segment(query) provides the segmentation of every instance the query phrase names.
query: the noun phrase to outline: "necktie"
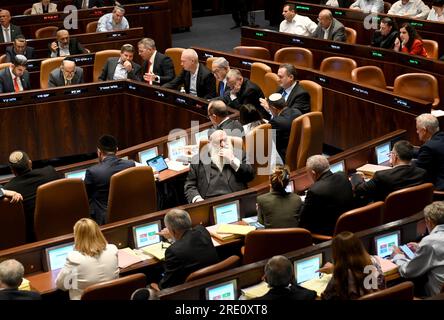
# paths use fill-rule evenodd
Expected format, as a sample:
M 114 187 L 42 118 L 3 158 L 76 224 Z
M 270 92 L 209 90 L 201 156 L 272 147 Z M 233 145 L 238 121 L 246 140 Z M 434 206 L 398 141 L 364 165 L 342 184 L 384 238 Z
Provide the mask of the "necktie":
M 224 92 L 225 88 L 224 83 L 225 82 L 221 81 L 219 83 L 219 94 L 222 98 L 224 96 Z
M 282 94 L 282 96 L 286 101 L 287 92 L 284 90 Z
M 5 42 L 11 42 L 9 30 L 9 28 L 6 28 L 4 29 L 5 33 Z
M 15 92 L 20 92 L 20 88 L 18 82 L 18 77 L 15 77 L 14 80 L 14 88 Z
M 66 85 L 71 85 L 71 80 L 66 80 Z

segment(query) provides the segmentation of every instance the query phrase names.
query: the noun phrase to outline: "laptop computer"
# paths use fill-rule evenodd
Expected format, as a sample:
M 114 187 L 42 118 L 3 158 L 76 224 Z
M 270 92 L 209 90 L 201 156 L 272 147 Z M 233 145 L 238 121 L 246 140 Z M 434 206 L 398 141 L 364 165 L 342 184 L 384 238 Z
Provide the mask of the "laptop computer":
M 51 271 L 61 269 L 65 264 L 67 256 L 70 252 L 74 251 L 74 243 L 70 242 L 72 243 L 67 243 L 51 247 L 45 249 L 46 264 L 45 265 L 45 271 Z
M 199 145 L 200 140 L 203 139 L 208 139 L 208 135 L 209 129 L 206 129 L 206 130 L 199 132 L 195 133 L 195 144 Z
M 79 169 L 81 170 L 76 170 L 68 172 L 65 172 L 65 178 L 75 178 L 84 180 L 85 178 L 86 173 L 86 169 Z
M 147 165 L 151 167 L 155 172 L 161 172 L 168 169 L 168 166 L 165 161 L 162 155 L 158 155 L 158 156 L 146 161 Z
M 322 253 L 314 255 L 298 260 L 294 261 L 294 267 L 296 283 L 299 284 L 316 278 L 320 278 L 320 272 L 318 272 L 322 265 Z
M 390 166 L 390 158 L 391 146 L 390 141 L 389 141 L 375 147 L 376 160 L 376 164 L 378 165 L 385 166 Z
M 239 221 L 240 219 L 239 200 L 235 200 L 237 201 L 230 202 L 215 206 L 213 206 L 213 211 L 214 223 L 217 224 L 227 224 Z
M 186 137 L 181 137 L 181 138 L 171 141 L 170 140 L 167 144 L 168 150 L 168 157 L 170 160 L 177 161 L 178 158 L 182 155 L 183 155 L 183 147 L 187 145 L 187 142 Z
M 147 160 L 151 159 L 157 156 L 158 154 L 157 146 L 152 148 L 148 149 L 138 152 L 138 158 L 139 162 L 145 165 L 147 162 Z
M 161 237 L 155 233 L 161 232 L 161 220 L 156 221 L 145 224 L 139 225 L 132 228 L 135 249 L 141 249 L 141 248 L 161 242 Z
M 400 241 L 400 231 L 398 230 L 396 231 L 379 235 L 374 238 L 375 252 L 380 258 L 387 258 L 391 255 L 393 250 L 393 246 L 395 246 L 399 247 Z
M 344 160 L 341 160 L 341 161 L 334 163 L 330 165 L 330 170 L 332 173 L 341 172 L 345 172 L 345 165 Z
M 205 294 L 206 300 L 237 300 L 237 281 L 238 280 L 235 279 L 225 282 L 209 287 L 208 286 L 205 290 Z

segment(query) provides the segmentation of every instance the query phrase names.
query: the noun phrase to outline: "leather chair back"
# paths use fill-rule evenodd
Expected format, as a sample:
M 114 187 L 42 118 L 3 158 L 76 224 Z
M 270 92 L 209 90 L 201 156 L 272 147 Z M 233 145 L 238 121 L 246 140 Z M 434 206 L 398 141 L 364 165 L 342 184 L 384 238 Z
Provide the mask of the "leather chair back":
M 146 276 L 141 273 L 131 275 L 108 281 L 100 283 L 95 284 L 86 288 L 81 296 L 81 300 L 130 300 L 133 292 L 138 289 L 146 286 Z
M 255 46 L 238 46 L 234 48 L 233 47 L 233 52 L 238 55 L 241 55 L 260 59 L 267 60 L 271 60 L 271 56 L 269 51 L 267 48 Z
M 111 177 L 110 184 L 110 188 L 108 202 L 107 223 L 110 223 L 134 217 L 156 211 L 157 209 L 157 194 L 153 171 L 151 167 L 147 166 L 140 166 L 126 169 L 115 174 Z
M 264 82 L 265 84 L 263 92 L 265 97 L 269 97 L 269 96 L 277 91 L 280 85 L 279 84 L 279 78 L 276 73 L 270 72 L 269 72 L 265 74 L 264 78 Z
M 345 27 L 346 43 L 351 44 L 356 44 L 357 33 L 355 29 L 347 27 Z
M 86 218 L 90 216 L 89 209 L 88 199 L 83 181 L 80 179 L 62 179 L 49 182 L 38 187 L 37 191 L 34 218 L 34 230 L 37 241 L 58 236 L 72 233 L 74 224 L 81 218 Z
M 192 273 L 186 278 L 185 282 L 189 282 L 195 280 L 203 278 L 207 276 L 213 275 L 236 267 L 240 265 L 240 260 L 241 260 L 239 256 L 233 255 L 222 261 L 216 264 L 214 264 L 198 270 Z
M 287 147 L 286 154 L 285 164 L 289 167 L 290 171 L 296 170 L 298 165 L 298 153 L 300 146 L 302 135 L 303 119 L 303 115 L 293 120 L 289 137 L 289 142 Z
M 434 40 L 426 39 L 422 39 L 423 45 L 423 46 L 427 52 L 428 59 L 429 58 L 434 59 L 438 59 L 439 47 L 438 42 Z
M 55 37 L 56 33 L 59 29 L 59 27 L 55 26 L 46 26 L 48 27 L 43 27 L 36 30 L 35 33 L 35 39 L 48 38 L 50 38 Z
M 182 72 L 181 59 L 182 52 L 186 49 L 182 48 L 168 48 L 164 53 L 172 59 L 175 71 L 175 74 L 178 75 Z
M 6 198 L 0 200 L 0 250 L 1 250 L 21 245 L 26 243 L 26 228 L 25 217 L 22 202 L 14 203 L 10 203 L 10 199 Z
M 411 216 L 421 211 L 429 204 L 433 202 L 433 184 L 429 183 L 425 183 L 420 185 L 406 188 L 390 193 L 385 200 L 384 214 L 383 223 L 387 223 Z
M 300 81 L 299 82 L 299 86 L 300 85 L 309 93 L 310 97 L 311 112 L 322 112 L 323 106 L 323 93 L 322 86 L 313 81 L 309 80 L 302 80 Z
M 4 54 L 0 56 L 0 66 L 5 63 L 6 63 L 6 54 Z
M 255 230 L 247 234 L 245 238 L 244 254 L 243 259 L 243 264 L 247 264 L 270 258 L 273 256 L 287 253 L 292 251 L 311 246 L 313 244 L 311 235 L 308 230 L 300 228 L 281 228 L 277 229 L 269 229 Z
M 309 68 L 313 68 L 313 55 L 311 51 L 305 48 L 295 47 L 289 47 L 285 48 L 282 48 L 276 51 L 274 57 L 274 61 L 281 63 L 289 63 L 295 66 Z
M 386 90 L 387 86 L 384 74 L 380 68 L 376 66 L 364 66 L 353 69 L 351 73 L 351 77 L 352 81 L 362 84 L 366 86 L 371 86 Z
M 246 155 L 248 163 L 252 163 L 255 169 L 256 175 L 254 179 L 248 183 L 248 186 L 251 187 L 255 186 L 264 182 L 269 181 L 269 176 L 272 172 L 271 163 L 264 159 L 270 159 L 272 150 L 271 129 L 271 124 L 267 123 L 258 126 L 248 133 L 245 138 L 246 144 Z
M 258 62 L 254 62 L 251 66 L 250 80 L 254 83 L 259 86 L 263 93 L 266 90 L 265 77 L 266 74 L 272 72 L 271 68 L 267 65 L 263 63 Z
M 89 22 L 86 26 L 85 33 L 95 33 L 97 29 L 98 21 L 91 21 L 93 22 Z
M 344 231 L 357 232 L 379 226 L 382 223 L 383 215 L 384 202 L 378 201 L 359 208 L 348 211 L 342 214 L 337 220 L 335 228 L 334 235 L 336 235 Z
M 351 71 L 357 67 L 356 61 L 350 58 L 340 57 L 329 57 L 324 59 L 321 63 L 320 67 L 320 71 L 325 73 L 330 76 L 333 77 L 346 80 L 351 80 Z
M 121 51 L 119 50 L 111 49 L 109 50 L 105 50 L 99 51 L 95 53 L 95 58 L 93 68 L 93 80 L 94 82 L 98 82 L 104 66 L 109 57 L 120 57 Z
M 55 58 L 50 58 L 46 59 L 41 62 L 40 71 L 40 88 L 43 89 L 47 89 L 48 87 L 49 74 L 55 69 L 60 67 L 61 63 L 64 59 L 66 57 L 53 57 Z
M 408 73 L 396 77 L 394 84 L 394 94 L 421 99 L 423 100 L 432 102 L 432 108 L 435 108 L 439 105 L 440 99 L 438 87 L 438 81 L 433 75 L 424 73 Z
M 408 300 L 414 300 L 414 283 L 410 281 L 406 281 L 391 287 L 362 296 L 357 300 L 366 300 L 385 301 L 389 300 L 393 301 Z

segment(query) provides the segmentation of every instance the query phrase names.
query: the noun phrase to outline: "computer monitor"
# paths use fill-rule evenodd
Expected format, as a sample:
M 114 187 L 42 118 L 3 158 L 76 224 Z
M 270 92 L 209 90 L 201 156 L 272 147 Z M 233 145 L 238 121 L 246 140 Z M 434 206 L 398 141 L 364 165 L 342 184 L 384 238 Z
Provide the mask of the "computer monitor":
M 294 183 L 291 179 L 285 189 L 285 191 L 289 193 L 293 193 L 294 191 Z
M 330 170 L 332 173 L 341 172 L 345 172 L 345 165 L 344 160 L 341 160 L 341 161 L 334 163 L 330 165 Z
M 132 228 L 133 233 L 134 245 L 136 249 L 139 249 L 151 245 L 155 244 L 161 241 L 160 235 L 155 234 L 161 231 L 161 224 L 160 219 L 156 221 L 145 224 L 136 226 Z
M 213 212 L 214 220 L 215 224 L 227 224 L 239 221 L 240 219 L 239 200 L 237 200 L 232 202 L 226 203 L 219 205 L 213 207 Z
M 390 148 L 390 141 L 387 142 L 382 144 L 375 147 L 376 161 L 378 165 L 387 165 L 389 164 L 390 154 L 391 149 Z
M 183 148 L 180 148 L 187 145 L 187 142 L 186 137 L 181 137 L 181 138 L 171 141 L 170 140 L 167 144 L 168 148 L 168 158 L 175 161 L 179 157 L 183 154 Z
M 79 179 L 79 178 L 83 180 L 85 179 L 86 169 L 81 169 L 79 170 L 72 171 L 68 172 L 65 172 L 65 178 L 74 178 Z
M 322 265 L 322 253 L 321 253 L 311 256 L 295 261 L 294 264 L 295 277 L 297 284 L 298 284 L 320 277 L 320 272 L 318 272 Z
M 225 282 L 206 288 L 205 291 L 206 300 L 237 300 L 237 281 L 238 280 L 235 279 Z
M 160 155 L 148 160 L 147 161 L 147 165 L 151 167 L 155 172 L 161 172 L 168 169 L 168 166 L 165 161 L 162 155 Z
M 138 156 L 139 162 L 143 164 L 144 166 L 147 162 L 146 161 L 151 159 L 157 156 L 158 154 L 158 152 L 157 147 L 154 147 L 152 148 L 138 152 Z
M 396 231 L 376 236 L 374 239 L 375 243 L 375 250 L 377 255 L 382 258 L 386 258 L 390 256 L 391 255 L 393 250 L 393 246 L 395 246 L 399 247 L 400 241 L 400 231 L 398 230 Z
M 46 263 L 46 271 L 51 271 L 59 269 L 61 269 L 65 264 L 67 256 L 70 252 L 74 251 L 74 243 L 70 242 L 71 243 L 66 243 L 64 244 L 51 247 L 45 249 Z
M 208 139 L 208 135 L 209 129 L 206 129 L 206 130 L 199 132 L 195 133 L 195 144 L 199 145 L 200 140 L 203 139 Z

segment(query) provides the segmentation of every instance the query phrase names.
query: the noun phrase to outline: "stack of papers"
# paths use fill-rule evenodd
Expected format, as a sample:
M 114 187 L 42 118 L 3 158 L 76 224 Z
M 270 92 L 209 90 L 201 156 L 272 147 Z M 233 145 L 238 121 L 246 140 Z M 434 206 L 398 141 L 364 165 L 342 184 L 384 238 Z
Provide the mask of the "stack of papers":
M 141 249 L 144 253 L 151 255 L 153 257 L 158 259 L 159 260 L 164 260 L 165 258 L 165 252 L 167 248 L 168 248 L 170 244 L 168 243 L 159 242 L 159 243 L 151 245 L 148 246 Z
M 255 285 L 242 289 L 241 290 L 242 293 L 246 300 L 251 299 L 252 299 L 264 296 L 266 294 L 267 294 L 270 289 L 268 285 L 265 281 L 263 281 Z
M 118 267 L 122 269 L 128 267 L 132 265 L 140 262 L 143 261 L 132 249 L 127 247 L 128 248 L 120 249 L 118 251 Z
M 234 224 L 220 224 L 217 229 L 217 233 L 229 233 L 233 234 L 242 235 L 244 236 L 250 232 L 255 230 L 256 228 L 253 226 L 242 225 Z
M 23 278 L 22 281 L 22 282 L 18 289 L 21 290 L 27 291 L 31 291 L 30 283 L 28 279 Z
M 396 273 L 397 271 L 398 273 L 398 266 L 394 263 L 391 261 L 387 259 L 384 259 L 378 256 L 376 256 L 376 258 L 378 261 L 380 265 L 384 275 L 385 276 L 391 275 Z
M 356 169 L 356 171 L 361 172 L 365 175 L 368 176 L 373 177 L 374 173 L 378 171 L 390 169 L 392 168 L 388 166 L 375 165 L 373 164 L 365 164 L 365 165 L 360 167 Z
M 181 162 L 173 160 L 169 160 L 167 163 L 168 167 L 168 169 L 175 171 L 181 171 L 185 169 L 189 168 L 189 164 L 185 165 Z
M 321 278 L 317 278 L 301 283 L 300 286 L 310 290 L 316 291 L 318 296 L 322 296 L 321 295 L 325 290 L 328 284 L 332 277 L 332 274 L 322 274 Z
M 241 237 L 238 235 L 230 233 L 218 233 L 218 229 L 219 225 L 212 225 L 214 226 L 210 226 L 206 227 L 211 236 L 219 240 L 224 241 L 233 239 Z

